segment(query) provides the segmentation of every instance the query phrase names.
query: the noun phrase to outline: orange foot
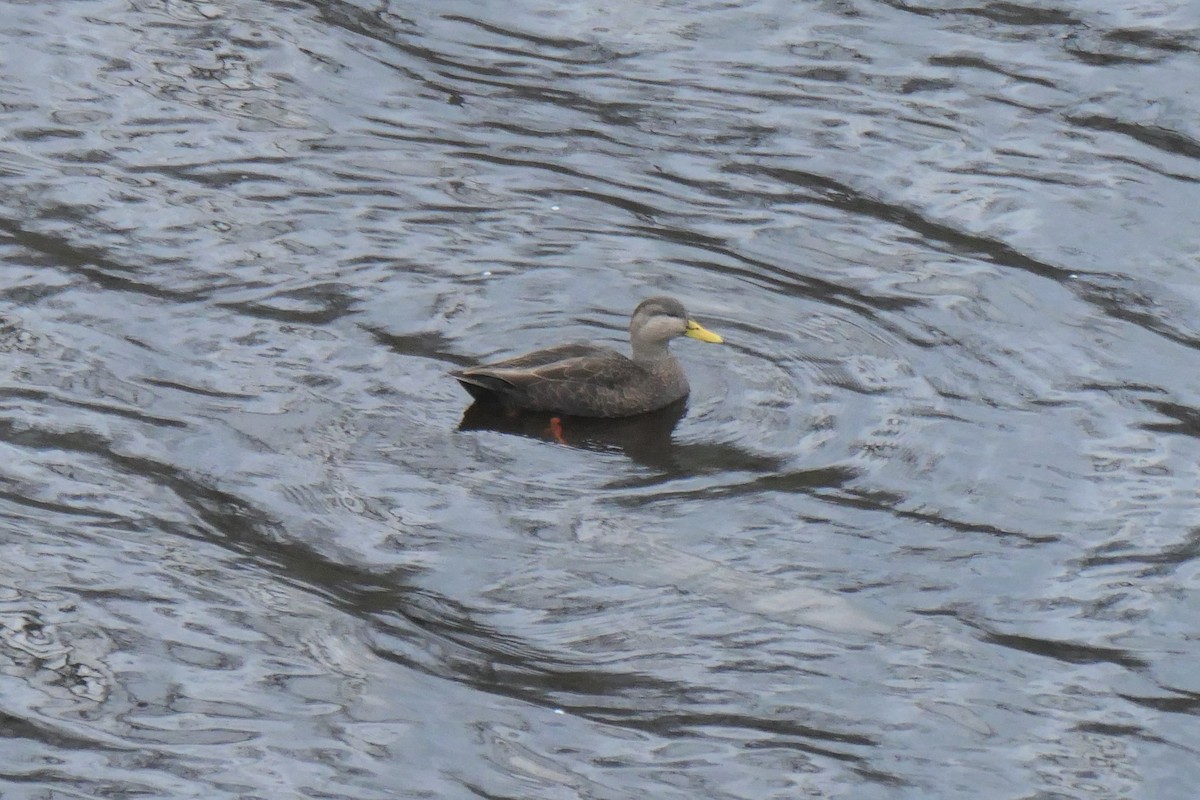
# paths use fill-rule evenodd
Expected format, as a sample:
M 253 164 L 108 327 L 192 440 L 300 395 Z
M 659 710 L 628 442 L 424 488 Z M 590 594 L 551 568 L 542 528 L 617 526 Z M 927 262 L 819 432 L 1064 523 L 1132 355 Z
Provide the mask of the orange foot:
M 553 437 L 554 440 L 560 444 L 567 444 L 563 434 L 563 426 L 559 417 L 552 417 L 549 421 L 549 425 L 546 433 Z

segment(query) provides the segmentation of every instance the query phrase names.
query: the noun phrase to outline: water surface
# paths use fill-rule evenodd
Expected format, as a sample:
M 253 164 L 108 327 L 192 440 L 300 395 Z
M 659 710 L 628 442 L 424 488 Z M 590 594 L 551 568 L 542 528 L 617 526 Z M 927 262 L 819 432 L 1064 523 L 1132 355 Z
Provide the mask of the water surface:
M 1200 103 L 1200 19 L 1188 3 L 615 2 L 605 3 L 96 2 L 3 5 L 0 167 L 0 762 L 4 797 L 1037 798 L 1191 800 L 1197 785 L 1200 400 Z M 567 446 L 533 429 L 463 423 L 468 399 L 446 371 L 570 338 L 621 344 L 629 312 L 643 296 L 675 295 L 727 345 L 675 344 L 694 385 L 686 413 L 644 427 L 583 431 Z

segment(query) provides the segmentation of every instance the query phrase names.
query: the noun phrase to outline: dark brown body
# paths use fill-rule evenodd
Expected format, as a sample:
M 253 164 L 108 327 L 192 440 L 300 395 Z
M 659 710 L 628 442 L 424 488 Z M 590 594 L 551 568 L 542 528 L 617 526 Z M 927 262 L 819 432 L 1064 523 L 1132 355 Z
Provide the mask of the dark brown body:
M 566 344 L 506 360 L 451 373 L 474 398 L 497 402 L 514 409 L 550 412 L 586 417 L 623 417 L 646 413 L 662 408 L 687 396 L 690 387 L 679 362 L 671 355 L 648 362 L 635 361 L 611 349 L 587 344 Z

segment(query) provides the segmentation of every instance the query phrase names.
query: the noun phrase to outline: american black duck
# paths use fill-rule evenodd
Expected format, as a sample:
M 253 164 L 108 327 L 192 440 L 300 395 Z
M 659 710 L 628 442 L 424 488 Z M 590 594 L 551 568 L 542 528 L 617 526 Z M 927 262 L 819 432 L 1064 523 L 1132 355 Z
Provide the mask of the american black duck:
M 689 395 L 689 385 L 682 367 L 669 350 L 669 340 L 683 335 L 706 342 L 719 343 L 724 340 L 689 318 L 681 302 L 668 297 L 652 297 L 641 302 L 632 314 L 630 324 L 631 358 L 607 347 L 583 343 L 564 344 L 505 360 L 450 373 L 475 399 L 496 402 L 511 409 L 551 412 L 583 417 L 627 417 L 660 409 Z

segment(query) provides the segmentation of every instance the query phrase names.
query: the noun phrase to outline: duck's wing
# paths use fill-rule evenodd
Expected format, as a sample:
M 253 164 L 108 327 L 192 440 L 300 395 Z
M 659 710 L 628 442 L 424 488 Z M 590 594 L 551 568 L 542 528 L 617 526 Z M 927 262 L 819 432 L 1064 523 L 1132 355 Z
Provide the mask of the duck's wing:
M 474 397 L 493 396 L 516 407 L 590 416 L 617 416 L 629 390 L 642 389 L 646 370 L 615 350 L 587 345 L 564 345 L 512 359 L 461 371 L 454 375 Z
M 505 378 L 518 385 L 557 384 L 579 388 L 603 389 L 628 382 L 643 369 L 623 355 L 613 350 L 594 347 L 577 355 L 568 355 L 543 362 L 527 365 L 488 369 L 489 373 Z
M 460 371 L 464 374 L 479 371 L 486 371 L 506 369 L 529 369 L 550 366 L 579 358 L 600 357 L 610 355 L 625 358 L 612 349 L 586 343 L 569 343 L 532 352 L 506 360 L 486 364 Z

